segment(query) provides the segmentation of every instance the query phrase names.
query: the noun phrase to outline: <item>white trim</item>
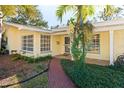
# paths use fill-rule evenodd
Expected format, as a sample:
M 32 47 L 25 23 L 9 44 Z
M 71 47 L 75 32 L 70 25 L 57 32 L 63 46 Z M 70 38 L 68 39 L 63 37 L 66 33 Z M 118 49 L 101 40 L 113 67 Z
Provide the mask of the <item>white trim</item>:
M 120 24 L 120 25 L 107 26 L 95 27 L 94 26 L 93 32 L 103 32 L 108 31 L 108 33 L 110 29 L 114 31 L 119 30 L 124 30 L 124 24 Z
M 6 22 L 6 23 L 3 24 L 7 25 L 14 26 L 18 28 L 20 30 L 26 30 L 38 32 L 41 32 L 54 35 L 69 34 L 69 30 L 68 32 L 69 26 L 65 26 L 52 29 L 42 28 L 40 28 L 32 26 L 28 26 L 19 24 Z M 109 31 L 109 29 L 116 31 L 114 30 L 120 30 L 124 29 L 124 18 L 122 19 L 118 19 L 109 21 L 105 21 L 93 23 L 94 28 L 93 31 L 94 32 L 98 32 Z
M 114 61 L 114 37 L 113 30 L 111 30 L 109 31 L 110 43 L 110 65 L 113 65 Z
M 0 33 L 0 47 L 1 49 L 1 45 L 2 37 L 2 33 Z
M 46 52 L 51 51 L 51 39 L 51 35 L 47 35 L 41 34 L 40 37 L 40 51 L 41 53 L 44 52 L 42 53 Z M 49 37 L 50 41 L 50 47 L 49 45 L 50 49 L 50 50 L 43 50 L 42 52 L 41 48 L 43 48 L 41 46 L 42 42 L 42 38 L 41 40 L 42 36 L 49 36 L 50 38 Z M 48 41 L 47 44 L 49 44 Z M 47 39 L 48 39 L 48 38 L 47 37 Z M 48 49 L 48 46 L 47 47 Z M 45 48 L 45 47 L 44 46 L 44 48 Z
M 51 34 L 50 39 L 50 50 L 53 56 L 53 47 L 51 46 L 53 46 L 52 42 L 53 44 L 52 40 L 53 42 L 53 36 Z
M 109 26 L 113 26 L 120 25 L 124 24 L 124 18 L 118 18 L 120 19 L 116 19 L 105 21 L 104 21 L 93 23 L 94 26 L 97 27 Z

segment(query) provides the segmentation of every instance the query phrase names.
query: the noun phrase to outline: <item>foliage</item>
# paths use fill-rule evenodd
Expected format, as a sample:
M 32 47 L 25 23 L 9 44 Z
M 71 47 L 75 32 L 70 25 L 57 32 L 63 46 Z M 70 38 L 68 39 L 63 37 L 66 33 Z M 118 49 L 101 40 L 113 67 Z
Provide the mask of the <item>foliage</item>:
M 16 23 L 22 24 L 25 25 L 29 25 L 41 27 L 48 27 L 47 22 L 44 20 L 43 19 L 41 12 L 39 11 L 36 5 L 0 5 L 0 8 L 2 13 L 2 17 L 3 21 L 11 22 Z
M 56 15 L 61 22 L 62 22 L 62 18 L 64 15 L 65 14 L 69 11 L 72 11 L 74 15 L 76 17 L 76 21 L 77 19 L 79 22 L 80 18 L 80 17 L 84 20 L 82 21 L 86 20 L 89 15 L 93 15 L 94 13 L 94 7 L 91 5 L 62 5 L 58 7 L 56 11 Z
M 74 19 L 70 19 L 70 26 L 71 24 L 73 28 L 71 28 L 73 36 L 72 34 L 72 44 L 71 49 L 72 55 L 75 61 L 82 62 L 86 61 L 85 60 L 86 52 L 86 44 L 87 46 L 86 42 L 90 40 L 86 37 L 89 37 L 89 31 L 90 33 L 92 29 L 91 23 L 89 26 L 89 22 L 87 20 L 88 17 L 93 15 L 94 13 L 94 7 L 91 5 L 71 5 L 73 6 L 67 5 L 62 5 L 60 6 L 59 6 L 56 12 L 56 14 L 59 20 L 62 21 L 62 18 L 65 13 L 69 11 L 72 11 L 74 15 L 75 18 Z M 87 32 L 88 34 L 86 34 Z
M 124 65 L 124 55 L 120 55 L 120 57 L 119 55 L 114 63 L 114 65 L 118 66 L 119 67 L 123 65 Z
M 15 16 L 20 12 L 22 12 L 28 15 L 29 18 L 34 19 L 37 15 L 37 11 L 36 6 L 32 5 L 0 5 L 0 7 L 3 17 L 2 15 L 2 19 L 4 17 L 10 16 L 14 17 Z
M 14 61 L 19 60 L 23 60 L 28 62 L 29 63 L 35 63 L 45 61 L 52 59 L 52 56 L 50 55 L 45 56 L 37 57 L 36 58 L 32 57 L 23 56 L 19 54 L 13 54 L 12 57 L 13 62 Z
M 1 48 L 0 51 L 1 56 L 2 55 L 9 54 L 9 50 L 5 49 L 6 48 Z
M 99 15 L 100 14 L 98 17 L 100 20 L 104 20 L 105 21 L 110 20 L 121 17 L 122 16 L 120 16 L 123 9 L 119 7 L 110 6 L 112 7 L 108 6 L 107 7 L 106 9 L 105 7 L 103 11 L 100 11 Z M 108 9 L 109 8 L 110 8 L 108 12 L 109 13 L 106 13 Z
M 70 11 L 75 15 L 73 16 L 74 18 L 73 20 L 71 17 L 70 22 L 71 27 L 70 29 L 72 36 L 72 44 L 71 49 L 72 55 L 74 60 L 77 61 L 84 63 L 85 63 L 85 59 L 87 50 L 87 46 L 89 45 L 89 38 L 91 34 L 89 34 L 89 32 L 91 33 L 93 27 L 91 23 L 88 22 L 88 18 L 94 15 L 95 11 L 95 10 L 94 6 L 90 5 L 62 5 L 58 7 L 56 11 L 56 15 L 60 21 L 61 22 L 62 22 L 62 18 L 64 15 L 65 14 L 69 11 Z M 112 7 L 113 6 L 107 5 L 105 9 L 106 9 L 105 14 L 107 15 L 111 15 Z
M 76 62 L 71 62 L 66 60 L 62 60 L 62 65 L 64 69 L 67 74 L 77 86 L 77 87 L 88 88 L 110 88 L 114 87 L 118 88 L 120 87 L 124 87 L 124 73 L 116 70 L 110 69 L 109 67 L 105 67 L 96 65 L 86 64 L 86 65 L 85 69 L 81 67 L 81 64 Z
M 120 71 L 124 72 L 124 55 L 120 55 L 120 57 L 119 55 L 114 63 L 115 64 L 108 67 L 114 70 L 119 71 Z
M 49 23 L 44 20 L 43 19 L 42 13 L 37 9 L 37 8 L 36 6 L 37 11 L 36 9 L 37 13 L 37 16 L 35 18 L 31 19 L 28 14 L 23 11 L 19 11 L 17 16 L 15 17 L 7 17 L 7 20 L 5 21 L 9 22 L 21 24 L 26 25 L 28 25 L 40 27 L 48 27 L 48 24 L 46 23 Z
M 4 39 L 5 35 L 4 37 L 5 33 L 5 32 L 2 33 L 1 44 L 0 53 L 1 55 L 8 54 L 9 54 L 9 50 L 7 48 L 7 41 Z
M 85 62 L 85 59 L 86 53 L 89 47 L 90 42 L 92 38 L 92 29 L 93 27 L 91 23 L 89 22 L 85 22 L 87 23 L 81 23 L 84 25 L 81 27 L 81 31 L 78 32 L 77 36 L 75 36 L 75 39 L 74 37 L 71 49 L 72 55 L 75 60 L 76 61 L 81 62 Z
M 124 65 L 119 66 L 117 65 L 112 65 L 108 66 L 108 67 L 113 70 L 118 71 L 124 72 Z

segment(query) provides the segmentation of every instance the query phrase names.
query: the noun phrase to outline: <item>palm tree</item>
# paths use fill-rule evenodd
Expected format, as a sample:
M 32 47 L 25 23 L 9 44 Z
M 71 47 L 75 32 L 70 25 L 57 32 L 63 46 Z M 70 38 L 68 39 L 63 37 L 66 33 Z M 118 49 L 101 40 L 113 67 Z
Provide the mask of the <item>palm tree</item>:
M 30 18 L 35 18 L 37 15 L 37 11 L 36 6 L 32 5 L 0 5 L 0 11 L 1 11 L 3 15 L 2 18 L 4 18 L 6 16 L 12 16 L 12 17 L 17 15 L 19 12 L 23 12 L 29 15 Z
M 73 32 L 73 37 L 71 49 L 72 57 L 73 57 L 75 61 L 82 62 L 84 63 L 85 61 L 86 53 L 88 44 L 90 39 L 89 38 L 91 34 L 93 26 L 92 25 L 89 21 L 88 23 L 88 17 L 92 16 L 93 14 L 94 16 L 95 11 L 95 7 L 91 5 L 62 5 L 58 7 L 56 11 L 56 16 L 58 17 L 58 21 L 59 19 L 61 23 L 62 22 L 62 18 L 64 15 L 65 14 L 70 11 L 73 12 L 75 21 L 73 20 L 70 21 L 70 25 L 72 25 L 73 29 L 72 28 Z M 105 9 L 106 9 L 106 15 L 110 15 L 111 13 L 111 6 L 109 5 L 107 5 Z
M 11 16 L 12 17 L 18 15 L 19 12 L 22 12 L 27 14 L 29 18 L 33 19 L 36 18 L 38 13 L 37 14 L 37 10 L 36 6 L 30 5 L 0 5 L 0 12 L 1 10 L 0 15 L 0 47 L 1 49 L 1 45 L 2 31 L 2 20 L 8 16 L 10 17 Z

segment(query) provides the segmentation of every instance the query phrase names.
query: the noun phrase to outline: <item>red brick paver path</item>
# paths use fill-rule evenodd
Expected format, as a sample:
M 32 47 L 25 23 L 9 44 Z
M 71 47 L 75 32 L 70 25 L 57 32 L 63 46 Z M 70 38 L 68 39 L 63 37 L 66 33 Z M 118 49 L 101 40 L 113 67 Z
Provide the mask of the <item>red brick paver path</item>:
M 50 65 L 49 71 L 48 72 L 48 76 L 49 80 L 48 83 L 49 81 L 48 87 L 53 88 L 75 88 L 76 87 L 69 78 L 68 76 L 67 78 L 67 76 L 64 72 L 60 64 L 60 60 L 56 58 L 52 59 L 52 61 Z

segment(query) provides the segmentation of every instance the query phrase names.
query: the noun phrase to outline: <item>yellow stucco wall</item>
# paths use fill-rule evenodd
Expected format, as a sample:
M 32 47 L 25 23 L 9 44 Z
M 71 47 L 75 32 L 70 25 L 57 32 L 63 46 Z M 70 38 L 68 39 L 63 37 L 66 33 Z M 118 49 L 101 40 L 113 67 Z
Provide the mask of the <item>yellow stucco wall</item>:
M 33 43 L 34 47 L 33 46 L 34 50 L 33 52 L 28 52 L 25 54 L 23 55 L 30 56 L 42 56 L 47 55 L 52 53 L 50 52 L 42 53 L 40 50 L 40 38 L 41 34 L 45 34 L 44 33 L 31 31 L 25 30 L 19 30 L 18 28 L 10 26 L 7 26 L 6 31 L 6 36 L 8 39 L 8 46 L 7 46 L 10 52 L 11 55 L 11 50 L 17 50 L 18 53 L 21 53 L 22 41 L 22 36 L 29 35 L 33 35 L 34 39 L 33 40 L 34 45 Z
M 25 35 L 33 35 L 34 37 L 34 51 L 29 53 L 26 53 L 27 56 L 39 56 L 43 55 L 52 54 L 53 56 L 55 55 L 59 55 L 64 53 L 64 37 L 68 35 L 51 35 L 51 52 L 41 53 L 40 50 L 40 35 L 44 33 L 42 33 L 38 32 L 21 30 L 21 31 L 14 27 L 10 26 L 7 29 L 6 34 L 8 38 L 8 47 L 10 51 L 13 50 L 17 50 L 18 52 L 19 53 L 20 53 L 22 42 L 21 37 Z M 99 33 L 100 35 L 100 54 L 96 54 L 88 53 L 87 56 L 89 58 L 101 59 L 105 60 L 109 60 L 109 33 L 107 32 L 103 32 Z
M 7 46 L 10 51 L 13 50 L 18 50 L 19 53 L 20 47 L 20 42 L 21 44 L 20 38 L 20 34 L 17 30 L 17 29 L 13 27 L 9 27 L 9 25 L 6 30 L 6 35 L 8 39 L 8 46 Z
M 120 55 L 124 53 L 124 30 L 119 30 L 121 31 L 114 31 L 114 60 L 116 60 L 116 58 Z
M 32 31 L 20 30 L 18 28 L 10 26 L 7 26 L 6 29 L 6 35 L 8 38 L 8 48 L 11 52 L 11 50 L 17 50 L 19 54 L 20 53 L 22 42 L 21 37 L 27 35 L 33 35 L 34 37 L 34 51 L 31 53 L 26 53 L 27 56 L 41 56 L 51 54 L 54 56 L 55 55 L 59 55 L 64 53 L 64 37 L 68 35 L 63 34 L 65 35 L 51 35 L 51 52 L 49 52 L 41 53 L 40 48 L 40 35 L 45 33 Z M 104 60 L 109 60 L 110 49 L 109 48 L 110 44 L 109 39 L 109 32 L 107 31 L 103 32 L 95 33 L 93 34 L 100 34 L 100 53 L 98 54 L 88 53 L 87 56 L 88 58 L 92 58 Z M 114 59 L 116 59 L 120 54 L 124 53 L 124 31 L 120 30 L 122 31 L 114 31 Z
M 64 53 L 64 35 L 55 35 L 51 36 L 52 38 L 52 55 L 59 55 Z

